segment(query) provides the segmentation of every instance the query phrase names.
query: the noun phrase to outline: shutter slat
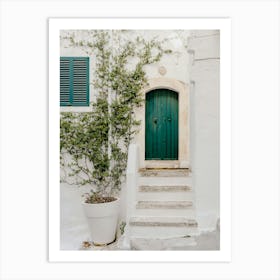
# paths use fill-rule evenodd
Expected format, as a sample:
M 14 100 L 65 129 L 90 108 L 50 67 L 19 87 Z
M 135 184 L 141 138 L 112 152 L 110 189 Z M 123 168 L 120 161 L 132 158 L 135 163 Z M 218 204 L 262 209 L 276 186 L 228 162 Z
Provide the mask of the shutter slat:
M 70 105 L 77 106 L 89 106 L 89 58 L 81 57 L 62 57 L 60 61 L 60 102 L 62 106 L 66 106 Z

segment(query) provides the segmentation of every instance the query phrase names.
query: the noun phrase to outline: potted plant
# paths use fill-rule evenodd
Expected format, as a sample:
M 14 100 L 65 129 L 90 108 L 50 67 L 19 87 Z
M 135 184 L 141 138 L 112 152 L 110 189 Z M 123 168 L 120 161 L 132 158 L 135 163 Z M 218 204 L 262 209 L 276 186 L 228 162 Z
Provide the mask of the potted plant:
M 163 50 L 160 43 L 154 40 L 146 41 L 138 37 L 133 41 L 121 36 L 123 31 L 88 31 L 88 35 L 83 41 L 76 39 L 75 33 L 64 36 L 63 40 L 68 40 L 69 46 L 83 49 L 87 55 L 94 56 L 95 66 L 93 82 L 95 93 L 95 99 L 91 105 L 92 111 L 79 113 L 67 112 L 61 113 L 60 124 L 61 180 L 73 185 L 91 187 L 84 195 L 83 207 L 88 218 L 93 244 L 107 244 L 113 242 L 115 238 L 120 203 L 119 194 L 124 178 L 129 144 L 136 133 L 140 122 L 135 119 L 134 110 L 142 104 L 141 90 L 147 82 L 144 66 L 159 61 L 164 53 L 170 53 L 170 50 Z M 133 57 L 137 59 L 133 66 L 130 62 Z
M 123 170 L 120 168 L 119 163 L 113 165 L 113 156 L 109 148 L 109 123 L 107 101 L 100 98 L 93 106 L 92 112 L 82 113 L 61 113 L 60 124 L 60 138 L 61 160 L 62 171 L 61 174 L 62 180 L 70 184 L 78 186 L 84 186 L 91 189 L 83 194 L 83 207 L 88 221 L 92 242 L 97 245 L 109 244 L 115 240 L 120 205 L 119 192 L 122 181 Z
M 116 231 L 118 223 L 118 218 L 120 203 L 120 199 L 111 196 L 105 197 L 95 196 L 97 195 L 93 192 L 85 194 L 85 200 L 83 204 L 84 210 L 88 220 L 92 240 L 95 245 L 103 245 L 112 243 L 116 237 Z

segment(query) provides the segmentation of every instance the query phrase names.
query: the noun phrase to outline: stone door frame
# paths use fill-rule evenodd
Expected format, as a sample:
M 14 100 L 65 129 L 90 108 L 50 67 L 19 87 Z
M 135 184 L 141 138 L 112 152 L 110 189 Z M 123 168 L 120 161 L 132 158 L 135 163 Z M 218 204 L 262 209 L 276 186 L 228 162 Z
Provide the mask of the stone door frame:
M 157 89 L 169 89 L 178 92 L 178 106 L 179 104 L 178 113 L 179 116 L 178 121 L 179 130 L 178 141 L 178 160 L 145 160 L 145 103 L 135 111 L 137 119 L 141 120 L 140 130 L 138 134 L 135 138 L 135 142 L 139 143 L 139 152 L 140 162 L 139 164 L 140 168 L 189 168 L 189 155 L 190 157 L 189 148 L 189 141 L 190 137 L 189 132 L 190 131 L 189 126 L 189 92 L 187 84 L 184 83 L 175 79 L 165 78 L 162 77 L 158 78 L 154 78 L 149 80 L 147 86 L 142 90 L 143 99 L 147 98 L 146 97 L 146 93 L 152 90 Z

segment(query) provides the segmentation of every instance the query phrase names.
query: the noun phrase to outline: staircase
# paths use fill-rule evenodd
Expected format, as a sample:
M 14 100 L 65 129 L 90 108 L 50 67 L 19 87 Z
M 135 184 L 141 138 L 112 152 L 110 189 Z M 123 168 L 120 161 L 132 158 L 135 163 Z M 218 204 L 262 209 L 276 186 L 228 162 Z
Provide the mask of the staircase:
M 161 240 L 161 246 L 163 250 L 165 246 L 164 239 L 169 246 L 173 247 L 169 239 L 184 238 L 184 245 L 188 245 L 193 244 L 193 239 L 188 239 L 192 236 L 196 235 L 197 231 L 197 223 L 195 219 L 195 214 L 194 197 L 192 188 L 191 175 L 188 169 L 139 169 L 136 183 L 136 189 L 134 205 L 129 221 L 129 232 L 131 243 L 140 250 L 146 248 L 141 248 L 141 244 L 149 244 L 149 248 L 152 249 L 154 243 L 158 245 L 158 240 Z
M 124 234 L 118 241 L 118 247 L 123 250 L 191 250 L 196 243 L 194 236 L 198 235 L 196 216 L 194 201 L 194 196 L 191 173 L 189 169 L 183 168 L 153 168 L 139 169 L 140 158 L 139 155 L 139 146 L 136 144 L 129 144 L 127 168 L 126 173 L 126 225 Z

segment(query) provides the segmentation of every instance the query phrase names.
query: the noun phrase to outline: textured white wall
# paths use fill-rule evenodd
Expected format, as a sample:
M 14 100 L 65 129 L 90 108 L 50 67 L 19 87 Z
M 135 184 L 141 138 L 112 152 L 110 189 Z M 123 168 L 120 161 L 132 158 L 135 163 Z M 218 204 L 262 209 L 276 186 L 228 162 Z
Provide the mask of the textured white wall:
M 220 192 L 219 177 L 219 80 L 219 64 L 220 60 L 219 43 L 219 31 L 206 31 L 192 31 L 189 40 L 189 51 L 191 59 L 190 66 L 191 91 L 190 95 L 191 99 L 191 158 L 196 197 L 196 202 L 197 218 L 199 226 L 202 230 L 211 230 L 215 228 L 217 219 L 219 216 L 219 196 Z
M 132 39 L 140 36 L 147 40 L 150 40 L 154 38 L 160 41 L 164 39 L 163 48 L 170 49 L 174 52 L 171 54 L 164 55 L 161 61 L 152 65 L 146 66 L 146 71 L 148 79 L 162 77 L 158 70 L 160 66 L 164 66 L 166 70 L 165 78 L 172 78 L 188 84 L 189 78 L 188 64 L 189 62 L 189 56 L 187 52 L 187 41 L 190 31 L 186 30 L 139 30 L 135 31 L 131 30 L 123 31 L 121 36 Z M 79 40 L 90 38 L 88 31 L 73 31 L 69 30 L 65 31 L 61 30 L 60 34 L 61 38 L 60 51 L 61 49 L 60 56 L 89 56 L 82 48 L 70 47 L 68 41 L 62 38 L 70 34 L 75 34 L 75 37 Z M 95 63 L 95 57 L 94 54 L 90 56 L 90 73 L 91 81 L 94 77 Z M 90 100 L 93 100 L 94 92 L 94 88 L 92 84 L 90 87 Z M 85 108 L 67 108 L 67 110 L 85 111 Z M 61 109 L 66 111 L 65 107 Z M 113 48 L 117 47 L 115 44 Z

